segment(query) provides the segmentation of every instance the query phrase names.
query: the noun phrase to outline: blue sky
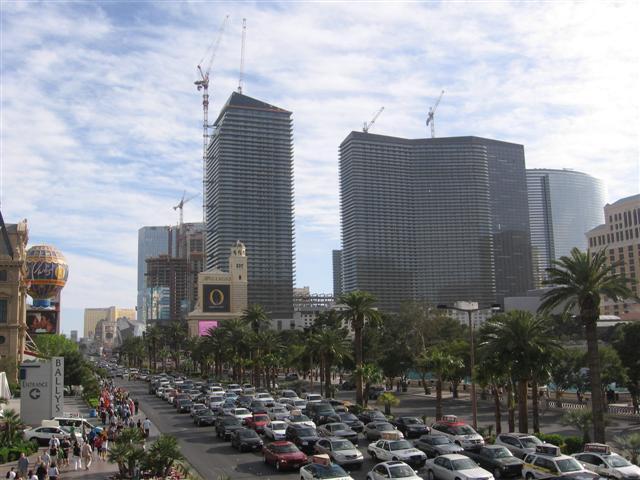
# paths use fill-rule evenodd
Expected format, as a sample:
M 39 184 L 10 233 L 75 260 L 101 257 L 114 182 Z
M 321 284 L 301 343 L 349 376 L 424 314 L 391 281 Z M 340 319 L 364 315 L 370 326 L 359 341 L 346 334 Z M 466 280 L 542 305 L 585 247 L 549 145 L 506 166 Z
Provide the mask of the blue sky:
M 437 136 L 480 135 L 525 144 L 527 167 L 573 168 L 605 179 L 611 201 L 640 191 L 640 131 L 638 2 L 338 2 L 17 2 L 1 2 L 1 146 L 2 213 L 8 223 L 28 218 L 31 244 L 50 243 L 60 247 L 70 263 L 69 281 L 63 293 L 63 330 L 81 329 L 84 307 L 135 306 L 138 227 L 176 223 L 175 205 L 184 191 L 193 194 L 201 191 L 201 98 L 195 88 L 196 67 L 226 14 L 231 17 L 212 71 L 211 112 L 214 117 L 237 84 L 242 18 L 247 17 L 245 93 L 294 112 L 297 284 L 319 292 L 331 292 L 331 249 L 340 247 L 337 146 L 351 130 L 359 129 L 382 105 L 385 109 L 371 132 L 410 137 L 424 137 L 426 112 L 441 90 L 447 90 L 436 116 Z M 185 221 L 198 221 L 201 215 L 200 198 L 185 206 Z

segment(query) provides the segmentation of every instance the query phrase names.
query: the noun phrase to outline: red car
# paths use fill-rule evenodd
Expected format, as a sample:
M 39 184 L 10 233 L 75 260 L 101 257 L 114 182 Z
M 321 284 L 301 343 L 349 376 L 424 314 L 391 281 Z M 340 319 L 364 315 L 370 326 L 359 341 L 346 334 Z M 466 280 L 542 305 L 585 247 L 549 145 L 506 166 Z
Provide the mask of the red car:
M 292 442 L 286 441 L 278 441 L 267 444 L 263 448 L 264 462 L 275 465 L 276 469 L 279 471 L 287 469 L 298 469 L 302 466 L 308 463 L 308 459 L 306 455 L 297 448 Z
M 263 432 L 265 426 L 270 422 L 270 417 L 266 414 L 254 414 L 250 417 L 247 417 L 244 422 L 247 427 L 253 429 L 257 432 Z

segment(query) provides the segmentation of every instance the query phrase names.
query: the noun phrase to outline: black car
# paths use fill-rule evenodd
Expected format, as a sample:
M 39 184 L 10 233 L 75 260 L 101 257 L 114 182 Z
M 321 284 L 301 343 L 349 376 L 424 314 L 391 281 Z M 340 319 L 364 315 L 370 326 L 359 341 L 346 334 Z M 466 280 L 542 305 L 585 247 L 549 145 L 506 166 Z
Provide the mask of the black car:
M 315 444 L 319 438 L 316 429 L 308 426 L 292 424 L 288 426 L 285 435 L 285 439 L 292 442 L 301 450 L 305 453 L 309 454 L 313 454 Z
M 229 440 L 234 432 L 243 428 L 242 422 L 234 416 L 228 415 L 218 416 L 215 424 L 217 437 L 225 440 Z
M 339 419 L 335 420 L 346 424 L 353 430 L 358 433 L 362 433 L 364 429 L 364 425 L 354 414 L 350 413 L 339 413 L 335 416 Z
M 338 388 L 343 391 L 355 390 L 356 388 L 356 384 L 354 380 L 346 380 L 340 384 Z
M 194 424 L 197 426 L 210 426 L 215 425 L 216 419 L 217 417 L 209 410 L 196 414 L 194 417 Z
M 427 434 L 430 432 L 430 428 L 423 423 L 419 418 L 415 417 L 405 416 L 401 416 L 391 423 L 396 426 L 398 430 L 402 432 L 406 438 L 421 437 L 419 436 Z
M 254 430 L 246 428 L 240 428 L 233 432 L 231 436 L 231 445 L 241 452 L 248 451 L 257 451 L 262 450 L 263 442 L 259 435 Z
M 462 453 L 472 459 L 483 468 L 494 474 L 494 478 L 521 477 L 524 461 L 514 456 L 506 447 L 499 445 L 488 445 L 478 449 L 466 450 Z
M 365 425 L 373 421 L 383 422 L 387 422 L 387 418 L 385 416 L 381 411 L 377 410 L 364 410 L 358 415 L 358 419 Z
M 267 408 L 266 402 L 265 402 L 258 400 L 253 400 L 247 408 L 253 413 L 267 413 Z
M 245 408 L 250 409 L 251 404 L 254 400 L 252 396 L 244 395 L 239 397 L 236 400 L 236 404 L 241 408 Z
M 193 404 L 194 403 L 190 400 L 188 399 L 184 399 L 177 402 L 177 409 L 178 413 L 189 413 Z
M 416 448 L 424 452 L 430 459 L 445 454 L 460 453 L 464 450 L 461 446 L 455 443 L 448 437 L 444 435 L 423 435 L 414 444 Z
M 336 413 L 331 404 L 323 402 L 316 403 L 311 403 L 307 404 L 306 413 L 314 422 L 318 425 L 335 421 Z
M 332 422 L 319 426 L 317 431 L 319 436 L 328 437 L 334 437 L 347 439 L 357 446 L 358 444 L 358 433 L 351 429 L 347 424 L 340 422 Z
M 368 398 L 371 400 L 376 400 L 380 395 L 386 391 L 386 388 L 383 386 L 373 386 L 369 388 Z

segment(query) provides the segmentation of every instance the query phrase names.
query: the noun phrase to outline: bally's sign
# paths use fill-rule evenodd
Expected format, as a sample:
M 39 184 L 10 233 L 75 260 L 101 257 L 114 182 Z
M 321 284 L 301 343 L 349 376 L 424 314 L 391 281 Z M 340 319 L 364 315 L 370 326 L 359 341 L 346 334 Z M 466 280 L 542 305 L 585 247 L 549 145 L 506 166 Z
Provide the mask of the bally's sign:
M 205 284 L 203 287 L 203 312 L 230 312 L 230 285 L 209 285 Z
M 64 410 L 64 357 L 54 357 L 47 361 L 23 362 L 20 366 L 19 374 L 21 386 L 21 417 L 24 423 L 30 425 L 39 425 L 41 420 L 61 416 Z

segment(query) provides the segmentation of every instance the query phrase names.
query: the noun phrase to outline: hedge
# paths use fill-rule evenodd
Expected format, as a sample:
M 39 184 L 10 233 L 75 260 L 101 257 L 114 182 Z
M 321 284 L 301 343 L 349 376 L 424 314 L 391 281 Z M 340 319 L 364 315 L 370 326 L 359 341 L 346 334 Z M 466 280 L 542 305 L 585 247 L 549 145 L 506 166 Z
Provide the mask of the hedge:
M 19 459 L 21 453 L 25 453 L 26 457 L 30 455 L 38 450 L 38 448 L 33 442 L 21 441 L 17 441 L 14 445 L 10 446 L 0 447 L 0 464 L 8 463 L 15 461 Z

